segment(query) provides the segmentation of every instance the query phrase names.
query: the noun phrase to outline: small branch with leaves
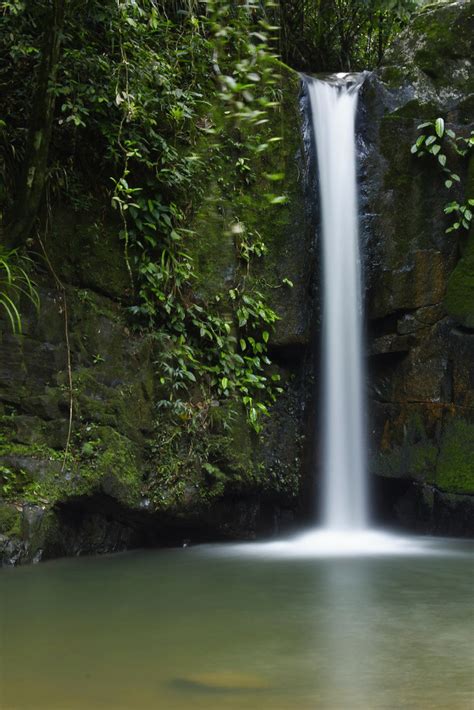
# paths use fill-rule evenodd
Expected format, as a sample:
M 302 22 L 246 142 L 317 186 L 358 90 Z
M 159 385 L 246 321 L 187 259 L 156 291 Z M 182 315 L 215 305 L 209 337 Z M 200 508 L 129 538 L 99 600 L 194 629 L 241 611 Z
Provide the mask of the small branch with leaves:
M 469 137 L 457 136 L 453 129 L 447 128 L 443 118 L 439 116 L 436 120 L 425 122 L 417 126 L 418 131 L 423 131 L 411 148 L 411 153 L 420 158 L 429 154 L 437 160 L 445 175 L 445 186 L 449 191 L 457 184 L 461 183 L 461 177 L 449 167 L 447 154 L 449 150 L 462 158 L 469 155 L 474 146 L 474 130 Z M 463 228 L 468 230 L 472 224 L 473 215 L 474 199 L 468 195 L 465 201 L 461 203 L 456 200 L 447 203 L 444 208 L 445 214 L 453 215 L 454 221 L 445 231 L 449 233 Z

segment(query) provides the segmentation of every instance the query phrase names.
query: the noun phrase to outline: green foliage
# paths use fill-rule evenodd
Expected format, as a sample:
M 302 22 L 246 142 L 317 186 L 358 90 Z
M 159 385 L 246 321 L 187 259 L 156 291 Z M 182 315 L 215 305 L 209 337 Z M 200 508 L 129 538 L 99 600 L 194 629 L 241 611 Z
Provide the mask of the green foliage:
M 14 505 L 7 504 L 0 502 L 0 535 L 6 535 L 10 537 L 21 537 L 21 523 L 22 517 L 21 512 L 16 509 Z
M 123 224 L 121 235 L 125 243 L 126 259 L 131 247 L 134 254 L 134 273 L 138 273 L 139 303 L 131 308 L 134 315 L 145 320 L 149 327 L 162 326 L 156 337 L 168 343 L 157 366 L 167 395 L 158 405 L 189 423 L 196 408 L 188 398 L 190 388 L 199 387 L 202 401 L 224 398 L 239 399 L 246 407 L 250 424 L 257 432 L 261 430 L 260 417 L 268 412 L 268 403 L 274 400 L 277 389 L 264 372 L 270 362 L 266 353 L 266 341 L 260 339 L 259 334 L 276 320 L 276 315 L 264 302 L 260 293 L 248 293 L 242 280 L 229 292 L 230 300 L 234 302 L 241 338 L 236 337 L 233 319 L 220 313 L 222 304 L 229 300 L 225 292 L 210 303 L 200 304 L 193 300 L 194 265 L 185 244 L 198 236 L 186 229 L 186 214 L 183 207 L 166 198 L 166 191 L 157 191 L 156 176 L 139 186 L 128 183 L 131 162 L 142 159 L 142 147 L 128 139 L 123 174 L 115 183 L 113 203 L 119 210 Z M 206 16 L 190 18 L 193 33 L 202 27 L 201 45 L 207 61 L 212 61 L 212 70 L 218 81 L 217 94 L 214 85 L 206 88 L 208 101 L 180 103 L 169 114 L 180 126 L 181 134 L 192 148 L 191 152 L 181 151 L 182 164 L 176 163 L 177 152 L 170 155 L 174 167 L 160 170 L 170 187 L 186 189 L 187 198 L 199 203 L 201 192 L 195 185 L 197 175 L 202 180 L 205 160 L 218 163 L 226 160 L 225 149 L 239 150 L 232 169 L 245 186 L 251 178 L 253 160 L 278 142 L 279 137 L 270 135 L 265 143 L 260 132 L 269 121 L 268 114 L 277 105 L 275 87 L 278 77 L 269 47 L 271 27 L 261 18 L 253 28 L 252 12 L 256 7 L 255 2 L 236 9 L 229 4 L 208 2 Z M 266 248 L 258 235 L 248 234 L 237 216 L 230 229 L 243 235 L 237 244 L 238 253 L 248 270 L 251 256 L 261 256 Z M 185 126 L 183 122 L 189 118 L 197 119 L 197 111 L 207 111 L 201 118 L 202 133 L 215 137 L 215 144 L 205 140 L 206 154 L 202 154 L 193 132 L 196 125 Z M 245 343 L 245 335 L 255 345 L 244 354 L 239 353 L 238 340 Z M 224 107 L 223 114 L 209 113 L 209 105 L 220 101 Z M 276 204 L 282 197 L 268 192 L 268 202 Z M 185 94 L 182 87 L 176 93 L 182 98 Z M 232 131 L 238 140 L 228 139 Z M 151 167 L 145 159 L 143 167 Z
M 188 424 L 197 388 L 203 401 L 228 400 L 245 407 L 251 427 L 260 432 L 262 420 L 279 389 L 269 373 L 267 346 L 272 325 L 277 317 L 248 278 L 251 260 L 263 256 L 266 248 L 259 234 L 248 230 L 238 208 L 229 219 L 229 229 L 236 230 L 236 252 L 242 268 L 230 290 L 228 285 L 216 299 L 206 303 L 195 298 L 195 266 L 188 246 L 202 235 L 191 233 L 188 226 L 203 197 L 210 168 L 224 172 L 230 189 L 243 190 L 254 180 L 254 163 L 276 148 L 280 138 L 269 131 L 270 114 L 279 104 L 278 74 L 272 50 L 278 31 L 269 21 L 273 3 L 193 2 L 159 3 L 91 0 L 67 4 L 57 78 L 49 88 L 55 98 L 55 112 L 45 196 L 49 205 L 58 200 L 75 210 L 86 211 L 92 199 L 108 197 L 119 218 L 118 238 L 122 239 L 134 302 L 130 309 L 135 327 L 150 330 L 163 346 L 156 367 L 163 386 L 160 406 L 179 418 L 184 410 Z M 8 87 L 0 165 L 7 176 L 4 203 L 9 211 L 26 144 L 28 97 L 33 94 L 47 27 L 49 3 L 2 3 L 3 36 L 0 51 L 6 65 L 2 77 Z M 287 198 L 275 190 L 284 175 L 267 174 L 266 200 L 276 211 Z
M 411 148 L 411 152 L 420 158 L 427 155 L 433 156 L 437 161 L 445 176 L 445 187 L 449 190 L 461 182 L 460 176 L 449 167 L 448 156 L 459 156 L 463 158 L 468 157 L 474 146 L 474 130 L 469 137 L 457 136 L 453 130 L 446 127 L 443 117 L 439 117 L 433 121 L 428 121 L 418 125 L 417 130 L 422 131 Z M 454 221 L 446 230 L 447 233 L 461 229 L 469 230 L 473 217 L 474 198 L 467 196 L 464 202 L 454 200 L 446 204 L 444 208 L 445 214 L 453 215 Z
M 386 48 L 393 38 L 407 23 L 412 13 L 422 3 L 417 0 L 290 0 L 279 3 L 279 15 L 282 28 L 281 37 L 281 53 L 285 61 L 303 71 L 355 71 L 372 68 L 379 64 Z
M 6 315 L 10 324 L 13 333 L 21 333 L 22 329 L 22 321 L 18 303 L 23 295 L 30 302 L 37 308 L 39 308 L 39 296 L 35 284 L 27 272 L 31 267 L 31 263 L 28 258 L 19 254 L 17 250 L 8 250 L 4 247 L 0 245 L 0 307 Z
M 471 494 L 474 492 L 474 445 L 474 424 L 462 419 L 448 421 L 440 443 L 440 453 L 436 469 L 436 483 L 441 489 L 451 492 L 459 492 Z
M 0 464 L 0 496 L 5 500 L 24 500 L 32 502 L 38 502 L 38 494 L 40 493 L 41 487 L 39 483 L 34 481 L 28 473 L 21 469 L 13 469 Z

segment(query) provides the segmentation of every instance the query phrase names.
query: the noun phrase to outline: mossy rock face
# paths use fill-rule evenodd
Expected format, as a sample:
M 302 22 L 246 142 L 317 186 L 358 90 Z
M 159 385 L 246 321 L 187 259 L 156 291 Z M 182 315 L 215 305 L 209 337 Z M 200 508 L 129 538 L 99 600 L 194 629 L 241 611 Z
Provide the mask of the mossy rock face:
M 419 133 L 417 125 L 440 116 L 459 135 L 468 135 L 472 125 L 474 7 L 472 2 L 440 2 L 423 8 L 387 52 L 379 69 L 368 77 L 361 92 L 361 198 L 363 210 L 368 216 L 363 222 L 366 270 L 367 308 L 369 322 L 371 442 L 370 470 L 377 475 L 399 480 L 401 488 L 415 482 L 406 495 L 408 503 L 393 501 L 401 520 L 418 529 L 453 534 L 467 534 L 470 529 L 466 519 L 472 487 L 470 466 L 472 433 L 470 424 L 474 405 L 474 385 L 471 374 L 474 355 L 474 267 L 472 235 L 446 234 L 452 218 L 444 214 L 444 204 L 455 199 L 461 201 L 473 194 L 474 165 L 457 156 L 449 156 L 451 170 L 459 174 L 467 190 L 449 191 L 444 187 L 444 175 L 431 156 L 419 158 L 409 151 Z M 461 511 L 462 525 L 449 525 L 449 516 Z
M 315 248 L 314 225 L 305 209 L 305 160 L 301 130 L 299 75 L 275 61 L 275 69 L 281 76 L 282 107 L 272 115 L 268 131 L 284 139 L 257 161 L 248 182 L 235 174 L 232 150 L 210 163 L 206 176 L 206 197 L 190 218 L 187 248 L 194 259 L 193 301 L 205 304 L 219 294 L 221 311 L 235 319 L 235 306 L 226 292 L 244 277 L 248 289 L 260 291 L 280 318 L 269 338 L 274 372 L 280 374 L 286 389 L 269 420 L 261 441 L 249 428 L 243 407 L 226 426 L 214 412 L 215 424 L 199 434 L 201 450 L 188 457 L 196 442 L 183 437 L 181 447 L 172 445 L 176 422 L 170 412 L 157 408 L 157 401 L 167 397 L 157 365 L 166 346 L 152 333 L 137 332 L 128 307 L 132 302 L 132 289 L 116 214 L 95 197 L 79 213 L 73 206 L 53 205 L 46 247 L 49 259 L 63 290 L 48 271 L 38 275 L 42 308 L 38 314 L 25 302 L 22 337 L 13 337 L 5 326 L 0 341 L 0 465 L 7 471 L 1 483 L 6 511 L 0 521 L 1 549 L 7 562 L 24 562 L 50 556 L 122 549 L 132 544 L 145 544 L 163 527 L 206 529 L 206 535 L 252 537 L 263 515 L 272 527 L 274 512 L 267 513 L 267 506 L 295 508 L 300 490 L 304 415 L 303 403 L 309 397 L 303 377 L 314 309 L 310 295 Z M 237 213 L 247 229 L 265 242 L 266 254 L 253 260 L 247 274 L 231 228 Z M 265 195 L 272 187 L 264 174 L 287 172 L 274 190 L 289 197 L 286 204 L 270 207 Z M 202 136 L 202 154 L 214 154 L 205 143 L 214 137 Z M 72 394 L 72 429 L 68 429 Z
M 453 2 L 449 0 L 427 6 L 418 13 L 409 26 L 387 51 L 383 60 L 383 79 L 396 88 L 404 84 L 414 86 L 418 97 L 424 97 L 437 95 L 441 102 L 446 105 L 474 91 L 474 79 L 472 68 L 474 25 L 474 11 L 471 0 L 458 0 Z
M 19 502 L 23 500 L 41 501 L 48 507 L 68 498 L 102 492 L 125 504 L 133 506 L 139 500 L 142 471 L 141 464 L 136 445 L 111 427 L 91 425 L 86 425 L 81 431 L 76 433 L 70 453 L 66 454 L 43 445 L 31 445 L 19 444 L 4 438 L 0 444 L 0 464 L 5 472 L 7 483 L 11 484 L 4 490 L 4 494 Z
M 474 495 L 474 425 L 456 413 L 455 407 L 450 410 L 433 406 L 429 407 L 406 406 L 395 410 L 393 406 L 385 422 L 378 456 L 372 459 L 373 474 L 392 478 L 409 479 L 431 486 L 446 493 Z
M 446 424 L 440 443 L 440 451 L 436 471 L 436 483 L 438 487 L 447 492 L 474 494 L 474 424 L 463 419 L 453 419 Z
M 13 505 L 0 501 L 0 535 L 11 537 L 20 538 L 21 536 L 21 512 Z
M 447 289 L 445 303 L 447 312 L 460 324 L 468 328 L 474 329 L 474 239 L 471 239 L 471 245 L 469 253 L 466 256 L 462 257 L 451 274 L 447 283 Z
M 379 407 L 376 412 L 384 426 L 378 429 L 379 443 L 379 454 L 371 460 L 372 471 L 377 475 L 396 478 L 407 478 L 425 483 L 434 481 L 438 449 L 436 442 L 436 436 L 442 412 L 438 411 L 431 416 L 421 407 L 411 406 L 397 407 L 393 406 L 387 407 Z
M 281 107 L 271 117 L 271 131 L 283 139 L 277 147 L 254 162 L 254 169 L 245 186 L 229 183 L 226 175 L 234 168 L 228 162 L 237 159 L 237 154 L 220 160 L 211 175 L 205 198 L 192 226 L 196 234 L 190 237 L 187 245 L 196 265 L 198 276 L 195 293 L 203 299 L 210 299 L 233 287 L 243 264 L 239 261 L 238 244 L 239 235 L 233 231 L 238 217 L 250 239 L 257 237 L 265 244 L 265 255 L 253 259 L 246 277 L 247 286 L 261 292 L 280 318 L 274 329 L 271 342 L 275 347 L 310 343 L 311 308 L 310 287 L 315 257 L 315 243 L 314 224 L 308 220 L 304 202 L 304 189 L 305 162 L 299 99 L 301 84 L 298 74 L 281 63 L 275 63 L 275 71 L 281 75 L 282 99 Z M 264 193 L 276 190 L 287 196 L 287 202 L 277 207 L 268 203 Z M 284 181 L 271 184 L 264 175 L 285 172 Z
M 37 562 L 42 558 L 44 550 L 53 542 L 59 533 L 55 513 L 47 510 L 42 506 L 37 506 L 33 504 L 25 504 L 21 505 L 9 503 L 0 500 L 0 566 L 10 566 L 23 563 Z
M 474 229 L 472 225 L 467 238 L 460 237 L 461 257 L 451 274 L 447 283 L 445 306 L 447 311 L 459 324 L 468 328 L 474 329 Z M 470 159 L 466 183 L 466 197 L 474 200 L 474 156 Z
M 129 302 L 133 290 L 124 255 L 124 245 L 119 236 L 122 226 L 116 214 L 112 214 L 108 205 L 104 211 L 104 204 L 94 202 L 86 209 L 82 208 L 77 211 L 61 208 L 56 209 L 52 223 L 52 233 L 49 237 L 47 246 L 48 254 L 56 273 L 63 282 L 81 289 L 91 290 L 122 302 Z

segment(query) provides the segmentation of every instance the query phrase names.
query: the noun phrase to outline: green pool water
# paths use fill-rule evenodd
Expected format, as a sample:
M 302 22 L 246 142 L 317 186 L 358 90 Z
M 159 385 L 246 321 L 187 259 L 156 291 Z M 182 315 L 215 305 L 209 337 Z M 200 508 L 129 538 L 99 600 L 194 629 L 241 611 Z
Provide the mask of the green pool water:
M 305 557 L 249 546 L 216 546 L 135 552 L 106 557 L 61 560 L 23 568 L 0 570 L 1 631 L 0 652 L 0 707 L 4 710 L 95 710 L 101 708 L 120 710 L 293 710 L 472 709 L 474 704 L 473 562 L 466 543 L 452 543 L 438 554 Z

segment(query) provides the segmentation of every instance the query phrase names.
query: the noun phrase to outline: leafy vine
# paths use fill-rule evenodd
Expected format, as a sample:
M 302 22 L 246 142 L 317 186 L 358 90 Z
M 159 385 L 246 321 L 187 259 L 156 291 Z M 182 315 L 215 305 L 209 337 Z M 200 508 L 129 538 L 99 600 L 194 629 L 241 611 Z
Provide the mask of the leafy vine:
M 448 152 L 464 158 L 469 155 L 474 147 L 474 130 L 469 137 L 458 136 L 452 129 L 446 127 L 443 117 L 439 117 L 435 120 L 422 123 L 417 128 L 421 133 L 411 148 L 411 152 L 420 158 L 429 154 L 436 159 L 444 174 L 445 180 L 445 186 L 449 191 L 457 184 L 461 183 L 461 177 L 448 166 Z M 463 201 L 453 200 L 446 204 L 444 208 L 445 214 L 452 215 L 454 221 L 445 231 L 449 233 L 461 229 L 469 230 L 473 219 L 474 198 L 467 196 Z

